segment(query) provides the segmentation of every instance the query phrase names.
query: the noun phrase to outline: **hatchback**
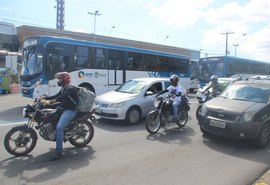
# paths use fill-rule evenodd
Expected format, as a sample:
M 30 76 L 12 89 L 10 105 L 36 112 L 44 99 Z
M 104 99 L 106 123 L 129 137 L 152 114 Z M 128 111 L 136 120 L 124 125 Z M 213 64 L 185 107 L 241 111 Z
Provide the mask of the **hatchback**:
M 201 131 L 205 134 L 211 134 L 233 138 L 239 138 L 248 139 L 254 141 L 255 145 L 263 149 L 268 144 L 270 136 L 270 105 L 269 101 L 270 91 L 270 80 L 257 80 L 252 79 L 248 80 L 237 81 L 232 84 L 216 98 L 213 99 L 205 103 L 202 107 L 198 120 Z

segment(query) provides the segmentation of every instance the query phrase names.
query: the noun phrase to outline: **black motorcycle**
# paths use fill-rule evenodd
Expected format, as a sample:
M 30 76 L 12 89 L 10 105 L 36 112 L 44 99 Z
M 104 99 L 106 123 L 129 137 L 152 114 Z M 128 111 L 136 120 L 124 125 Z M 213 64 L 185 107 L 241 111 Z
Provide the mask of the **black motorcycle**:
M 172 108 L 171 101 L 169 96 L 165 97 L 166 98 L 159 96 L 155 97 L 154 104 L 156 108 L 156 109 L 148 113 L 148 115 L 145 122 L 146 129 L 150 134 L 154 134 L 158 132 L 161 126 L 166 124 L 167 123 L 175 123 L 180 127 L 181 127 L 185 126 L 188 120 L 188 112 L 190 109 L 188 98 L 184 95 L 182 96 L 181 97 L 181 101 L 180 105 L 178 109 L 180 115 L 179 120 L 174 120 L 173 117 L 173 113 Z
M 11 129 L 6 135 L 4 140 L 4 144 L 6 151 L 15 156 L 23 156 L 31 152 L 35 148 L 37 141 L 38 137 L 34 128 L 34 124 L 36 130 L 39 130 L 39 135 L 44 139 L 48 141 L 56 141 L 56 126 L 63 110 L 56 105 L 54 106 L 58 108 L 44 108 L 43 104 L 41 99 L 36 99 L 31 106 L 29 103 L 23 110 L 23 116 L 29 119 L 27 123 L 21 126 L 17 126 Z M 92 139 L 94 135 L 94 129 L 92 123 L 93 122 L 92 115 L 94 111 L 86 113 L 79 112 L 76 116 L 69 124 L 64 130 L 64 142 L 69 141 L 73 146 L 78 147 L 82 147 L 87 145 Z

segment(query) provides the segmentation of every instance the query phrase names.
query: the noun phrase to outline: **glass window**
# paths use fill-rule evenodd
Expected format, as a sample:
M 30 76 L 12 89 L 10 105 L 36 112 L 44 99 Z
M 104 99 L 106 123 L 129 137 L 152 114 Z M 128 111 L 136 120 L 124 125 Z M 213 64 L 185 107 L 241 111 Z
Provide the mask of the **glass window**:
M 143 56 L 143 55 L 139 53 L 129 52 L 128 51 L 127 65 L 127 69 L 134 70 L 142 70 Z
M 114 50 L 108 50 L 108 68 L 111 69 L 115 69 L 116 65 L 116 51 Z
M 116 69 L 123 69 L 123 65 L 125 58 L 125 52 L 123 51 L 116 51 L 116 60 L 115 58 L 116 62 Z
M 158 56 L 157 59 L 157 63 L 156 65 L 157 71 L 168 71 L 169 69 L 169 59 L 168 57 Z
M 85 47 L 79 46 L 75 49 L 77 49 L 76 52 L 76 54 L 75 54 L 77 62 L 77 66 L 82 66 L 80 67 L 89 66 L 89 51 L 88 47 Z
M 98 68 L 106 68 L 105 57 L 105 49 L 96 48 L 95 50 L 94 48 L 94 55 L 95 53 L 94 59 L 95 63 L 94 66 Z
M 143 69 L 146 70 L 150 70 L 154 71 L 155 70 L 155 66 L 156 56 L 147 54 L 145 54 L 144 57 L 144 61 L 143 65 L 144 63 Z

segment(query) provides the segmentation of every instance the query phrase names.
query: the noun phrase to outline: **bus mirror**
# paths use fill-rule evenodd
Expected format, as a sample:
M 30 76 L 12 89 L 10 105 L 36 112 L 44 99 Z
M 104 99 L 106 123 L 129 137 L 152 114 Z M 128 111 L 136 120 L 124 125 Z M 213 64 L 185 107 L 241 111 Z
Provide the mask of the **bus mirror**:
M 52 71 L 53 55 L 51 54 L 49 54 L 49 58 L 48 65 L 49 69 Z

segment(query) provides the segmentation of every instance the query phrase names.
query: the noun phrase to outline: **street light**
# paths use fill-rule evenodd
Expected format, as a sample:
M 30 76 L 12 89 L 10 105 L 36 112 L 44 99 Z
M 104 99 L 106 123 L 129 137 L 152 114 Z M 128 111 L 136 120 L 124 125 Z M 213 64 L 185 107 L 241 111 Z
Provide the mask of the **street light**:
M 100 16 L 101 15 L 97 9 L 95 12 L 96 13 L 88 12 L 88 14 L 93 15 L 94 15 L 94 32 L 93 39 L 95 43 L 95 38 L 96 24 L 96 16 Z
M 112 29 L 116 28 L 114 27 L 116 26 L 112 26 L 111 30 L 110 28 L 109 36 L 111 36 L 111 33 Z
M 165 42 L 165 40 L 169 38 L 169 36 L 166 36 L 163 41 L 163 45 Z

